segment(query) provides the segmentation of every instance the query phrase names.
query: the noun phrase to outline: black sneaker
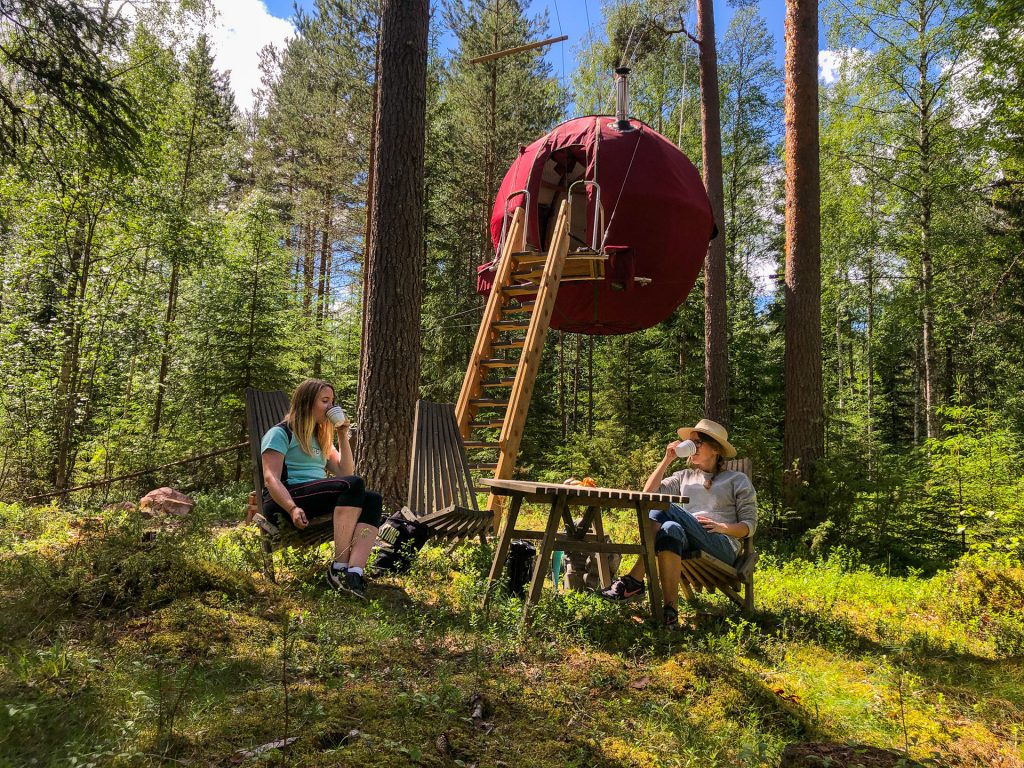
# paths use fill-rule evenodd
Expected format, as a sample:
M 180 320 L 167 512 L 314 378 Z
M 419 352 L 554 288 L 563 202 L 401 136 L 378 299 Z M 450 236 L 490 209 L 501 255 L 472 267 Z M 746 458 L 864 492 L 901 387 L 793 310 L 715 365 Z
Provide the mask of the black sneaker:
M 363 576 L 352 571 L 346 571 L 341 584 L 338 589 L 363 600 L 367 600 L 366 589 L 366 582 Z
M 644 590 L 644 581 L 639 581 L 627 574 L 614 581 L 609 588 L 600 592 L 601 596 L 607 599 L 615 601 L 628 601 L 643 596 Z
M 679 614 L 677 609 L 675 606 L 666 604 L 663 608 L 663 623 L 666 628 L 671 629 L 679 629 Z
M 347 571 L 342 569 L 336 569 L 329 564 L 325 578 L 328 586 L 332 589 L 340 591 L 344 589 L 345 578 Z

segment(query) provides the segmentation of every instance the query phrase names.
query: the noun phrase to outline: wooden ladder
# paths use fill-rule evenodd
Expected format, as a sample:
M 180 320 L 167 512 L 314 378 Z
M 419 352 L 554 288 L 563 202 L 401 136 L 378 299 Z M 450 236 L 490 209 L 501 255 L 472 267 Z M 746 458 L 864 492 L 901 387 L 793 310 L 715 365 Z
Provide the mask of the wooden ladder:
M 602 279 L 604 272 L 604 258 L 590 251 L 569 252 L 569 206 L 563 201 L 546 254 L 526 250 L 526 222 L 524 208 L 516 209 L 497 260 L 495 276 L 456 407 L 456 419 L 474 471 L 502 479 L 511 478 L 517 458 L 536 377 L 560 282 Z M 490 495 L 487 507 L 493 514 L 495 532 L 500 524 L 500 498 Z

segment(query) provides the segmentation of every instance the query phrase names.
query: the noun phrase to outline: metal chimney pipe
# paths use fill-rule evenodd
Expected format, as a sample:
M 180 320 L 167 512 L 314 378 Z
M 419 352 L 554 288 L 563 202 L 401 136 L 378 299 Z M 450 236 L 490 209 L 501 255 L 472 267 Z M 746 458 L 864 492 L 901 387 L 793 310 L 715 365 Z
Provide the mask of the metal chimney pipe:
M 620 67 L 615 69 L 616 99 L 616 120 L 614 126 L 619 132 L 626 132 L 635 130 L 629 121 L 628 84 L 628 76 L 631 71 L 629 67 Z

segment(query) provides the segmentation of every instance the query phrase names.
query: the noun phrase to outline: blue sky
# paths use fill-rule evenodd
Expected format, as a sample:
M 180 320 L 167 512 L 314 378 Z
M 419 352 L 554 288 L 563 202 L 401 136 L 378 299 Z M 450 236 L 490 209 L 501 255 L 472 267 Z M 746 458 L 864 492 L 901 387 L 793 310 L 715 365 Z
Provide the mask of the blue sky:
M 219 16 L 209 31 L 216 55 L 218 69 L 230 71 L 237 102 L 243 110 L 252 106 L 252 89 L 259 87 L 258 52 L 267 44 L 281 45 L 295 31 L 290 21 L 294 16 L 294 0 L 212 0 Z M 587 42 L 589 30 L 599 37 L 604 34 L 600 0 L 533 0 L 530 11 L 535 14 L 547 12 L 551 36 L 568 34 L 567 42 L 548 46 L 546 56 L 554 71 L 567 85 L 575 67 L 576 52 Z M 783 30 L 786 0 L 759 0 L 759 10 L 775 40 L 777 64 L 782 65 L 784 54 Z M 720 40 L 727 28 L 734 11 L 730 0 L 715 0 L 716 31 Z M 820 58 L 825 67 L 823 73 L 825 80 L 830 81 L 828 63 L 835 60 L 830 52 L 822 51 Z M 297 0 L 302 8 L 313 8 L 313 0 Z M 695 26 L 695 17 L 692 11 L 687 23 L 691 28 Z M 441 0 L 433 0 L 434 7 L 438 8 Z
M 575 67 L 575 50 L 587 36 L 589 22 L 595 33 L 603 33 L 600 0 L 534 0 L 530 10 L 536 14 L 547 10 L 550 22 L 550 29 L 552 36 L 564 34 L 570 37 L 565 43 L 550 46 L 547 52 L 547 58 L 559 76 L 569 77 Z M 783 58 L 783 32 L 785 8 L 785 0 L 761 0 L 759 7 L 771 33 L 776 39 L 777 60 L 781 66 Z M 719 0 L 715 2 L 716 30 L 719 37 L 723 34 L 733 13 L 732 4 Z M 293 0 L 267 0 L 266 5 L 269 12 L 276 17 L 286 19 L 293 15 Z M 307 9 L 314 4 L 310 0 L 300 0 L 299 5 Z

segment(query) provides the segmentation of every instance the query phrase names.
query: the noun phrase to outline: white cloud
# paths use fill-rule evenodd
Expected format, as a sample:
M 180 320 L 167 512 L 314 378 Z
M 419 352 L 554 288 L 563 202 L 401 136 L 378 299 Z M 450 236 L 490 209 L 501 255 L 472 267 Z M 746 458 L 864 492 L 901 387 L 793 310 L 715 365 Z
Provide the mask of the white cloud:
M 827 50 L 821 50 L 818 54 L 819 80 L 826 84 L 831 84 L 836 82 L 839 78 L 839 70 L 843 62 L 844 56 L 842 52 Z
M 269 43 L 280 47 L 288 37 L 294 36 L 295 29 L 291 21 L 272 16 L 262 0 L 214 0 L 217 16 L 207 31 L 215 54 L 215 66 L 221 71 L 230 71 L 231 83 L 237 105 L 244 111 L 251 109 L 253 102 L 252 91 L 260 86 L 259 51 Z

